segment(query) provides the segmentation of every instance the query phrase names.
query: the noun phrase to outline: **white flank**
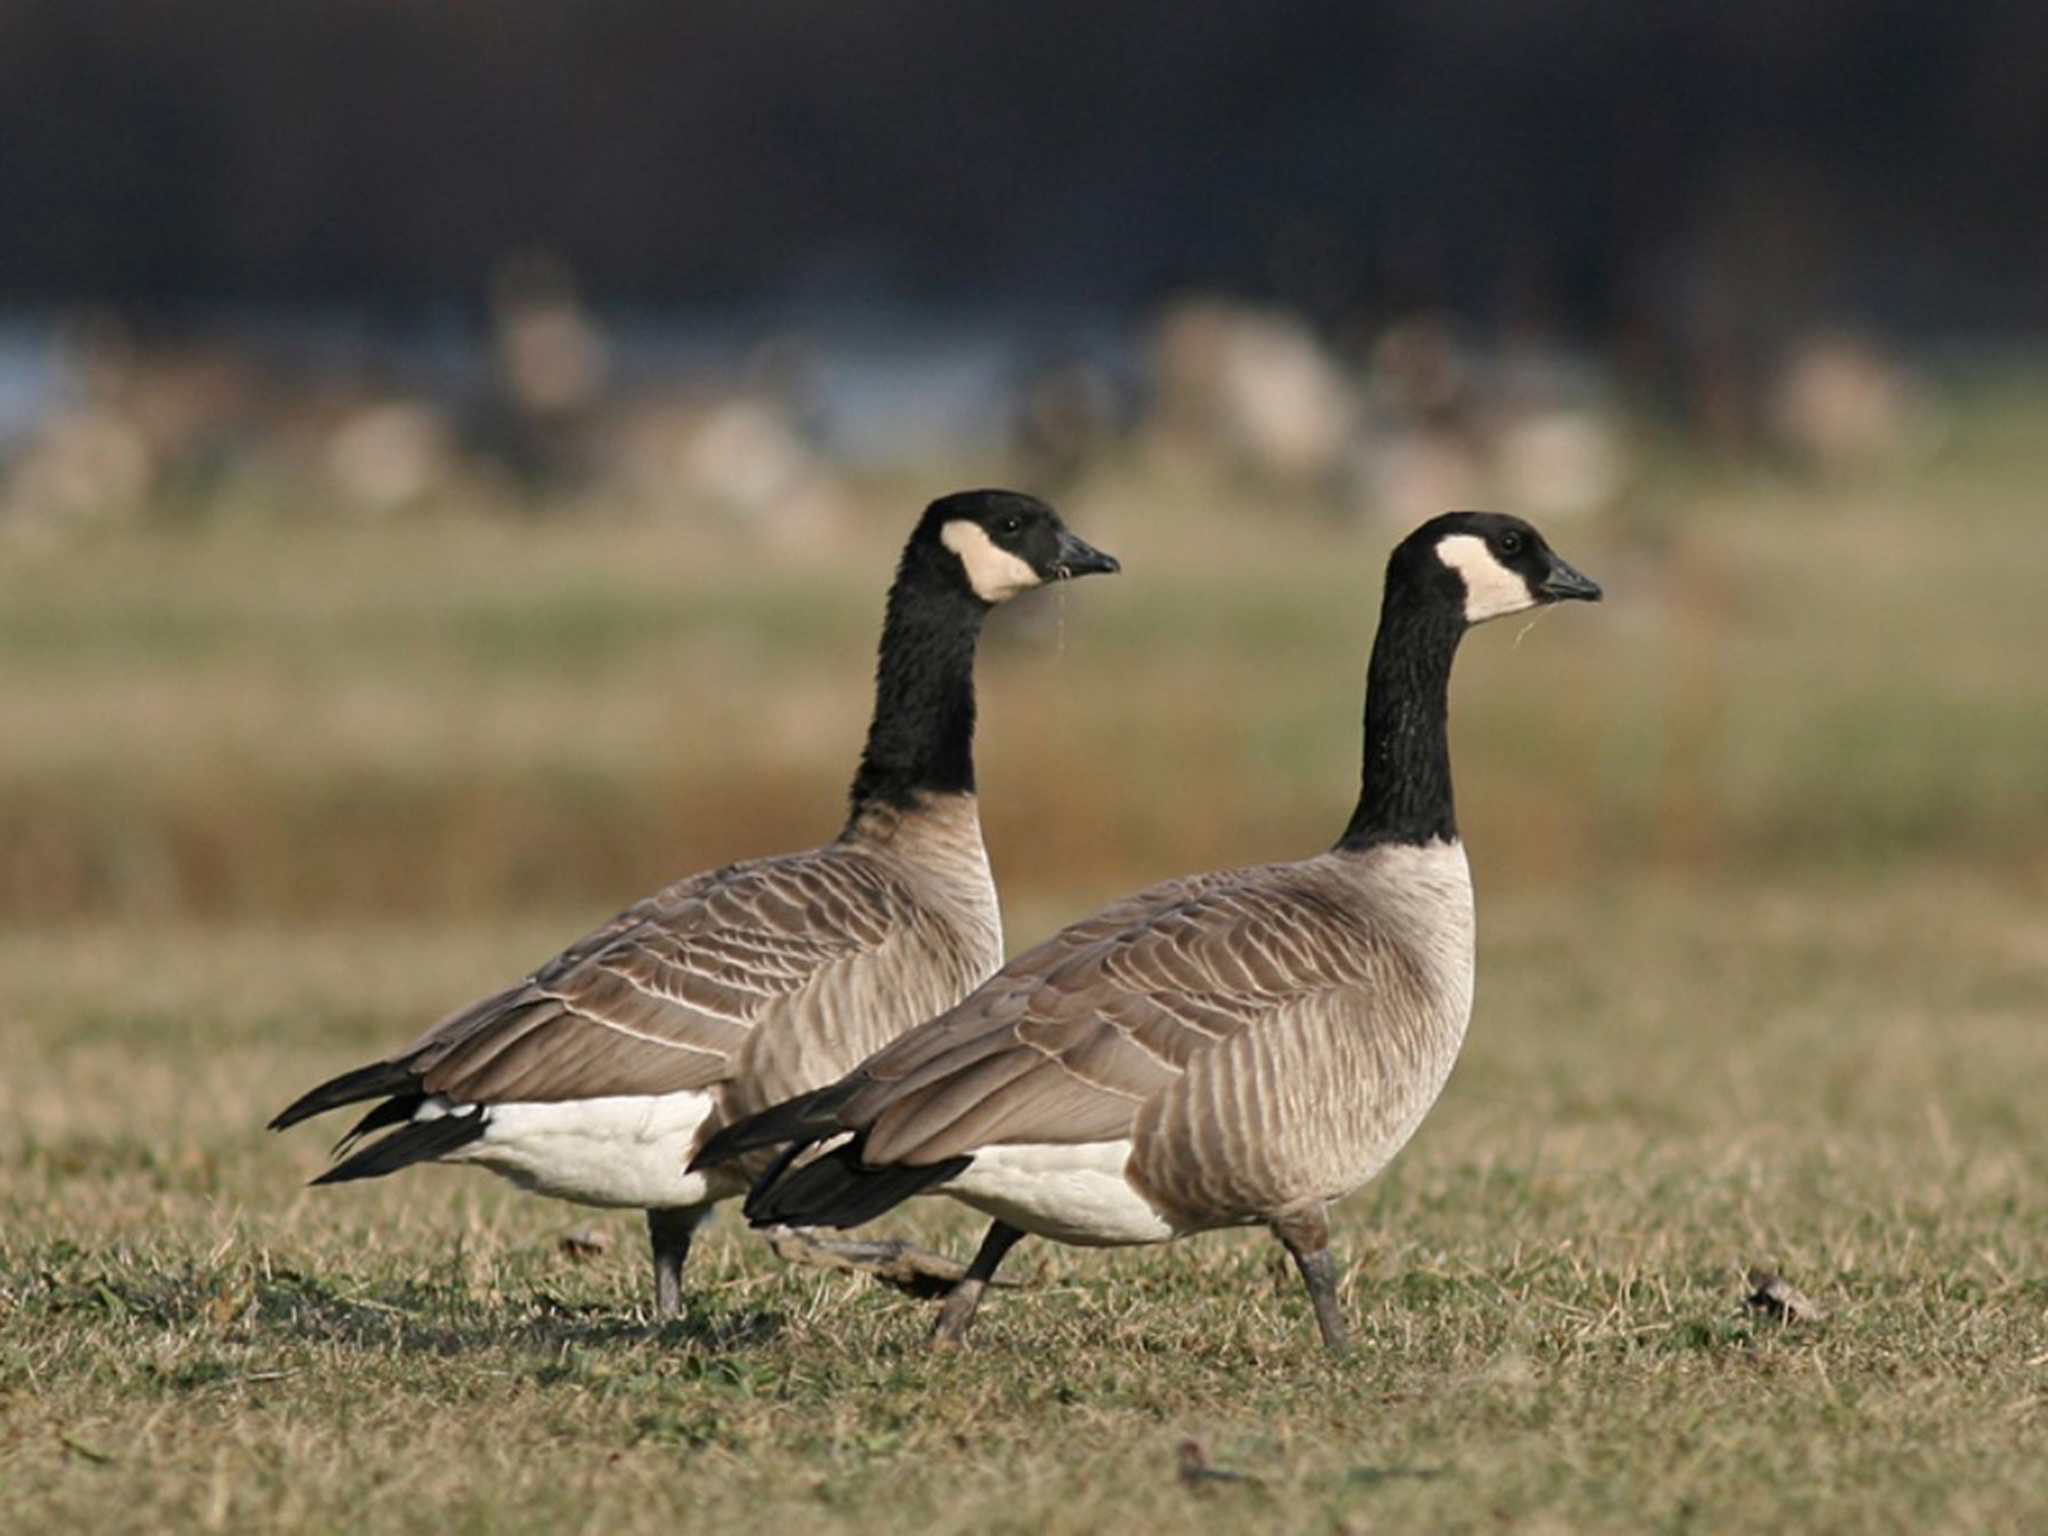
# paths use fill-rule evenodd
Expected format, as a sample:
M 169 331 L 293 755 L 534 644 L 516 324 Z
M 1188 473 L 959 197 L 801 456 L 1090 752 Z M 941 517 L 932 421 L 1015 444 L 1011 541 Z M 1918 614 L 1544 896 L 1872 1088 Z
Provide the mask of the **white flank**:
M 944 1192 L 1022 1230 L 1075 1245 L 1102 1246 L 1152 1243 L 1170 1240 L 1179 1232 L 1127 1182 L 1124 1171 L 1132 1146 L 1128 1139 L 1075 1145 L 1009 1144 L 977 1149 L 970 1167 L 943 1187 Z
M 966 518 L 946 522 L 941 531 L 942 542 L 961 559 L 973 589 L 985 602 L 1001 603 L 1025 591 L 1043 584 L 1043 579 L 1025 560 L 996 546 L 981 526 Z
M 1458 572 L 1466 588 L 1465 619 L 1472 624 L 1532 608 L 1537 601 L 1524 577 L 1501 564 L 1478 535 L 1456 534 L 1440 539 L 1435 550 L 1443 563 Z
M 686 1173 L 698 1132 L 715 1105 L 709 1094 L 692 1091 L 659 1096 L 621 1096 L 546 1103 L 502 1103 L 486 1108 L 484 1136 L 446 1157 L 444 1161 L 478 1163 L 533 1191 L 588 1205 L 633 1208 L 670 1208 L 696 1205 L 737 1193 L 743 1186 L 731 1172 Z M 422 1118 L 436 1110 L 432 1100 L 422 1107 Z M 461 1109 L 443 1103 L 438 1112 Z

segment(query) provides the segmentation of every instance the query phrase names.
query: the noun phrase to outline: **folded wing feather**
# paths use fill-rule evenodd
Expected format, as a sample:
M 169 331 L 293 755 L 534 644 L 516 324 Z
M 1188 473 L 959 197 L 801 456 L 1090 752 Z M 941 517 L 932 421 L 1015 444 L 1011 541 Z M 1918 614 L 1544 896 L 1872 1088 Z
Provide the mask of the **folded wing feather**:
M 885 962 L 891 931 L 872 914 L 906 905 L 892 873 L 840 848 L 712 870 L 650 897 L 576 944 L 518 985 L 453 1014 L 418 1039 L 403 1056 L 423 1090 L 461 1103 L 546 1102 L 621 1094 L 655 1095 L 708 1087 L 727 1078 L 758 1023 L 777 1006 Z
M 1370 986 L 1389 963 L 1383 940 L 1357 922 L 1306 867 L 1282 865 L 1179 880 L 1126 900 L 1021 957 L 952 1013 L 890 1047 L 861 1068 L 864 1081 L 845 1106 L 840 1123 L 866 1132 L 863 1160 L 871 1164 L 936 1162 L 996 1144 L 1074 1144 L 1130 1137 L 1139 1129 L 1146 1105 L 1171 1099 L 1191 1067 L 1228 1041 L 1255 1055 L 1261 1049 L 1253 1035 L 1306 1000 Z

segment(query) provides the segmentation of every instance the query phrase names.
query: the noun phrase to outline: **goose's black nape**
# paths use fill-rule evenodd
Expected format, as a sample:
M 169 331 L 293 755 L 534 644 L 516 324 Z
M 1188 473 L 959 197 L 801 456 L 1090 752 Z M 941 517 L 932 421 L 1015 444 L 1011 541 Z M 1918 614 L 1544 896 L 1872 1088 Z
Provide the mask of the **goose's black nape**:
M 871 803 L 910 809 L 923 794 L 970 794 L 975 788 L 973 749 L 976 709 L 973 675 L 976 648 L 983 620 L 994 605 L 1033 587 L 1090 573 L 1114 573 L 1120 563 L 1070 532 L 1051 505 L 1021 493 L 997 490 L 956 492 L 930 504 L 906 543 L 890 590 L 877 660 L 875 707 L 865 748 L 849 796 L 854 819 Z
M 1354 850 L 1392 843 L 1419 845 L 1458 838 L 1448 743 L 1448 695 L 1452 665 L 1462 636 L 1475 622 L 1564 600 L 1599 600 L 1601 588 L 1558 556 L 1533 524 L 1508 513 L 1448 512 L 1426 522 L 1398 544 L 1388 559 L 1380 620 L 1368 668 L 1360 796 L 1338 846 Z

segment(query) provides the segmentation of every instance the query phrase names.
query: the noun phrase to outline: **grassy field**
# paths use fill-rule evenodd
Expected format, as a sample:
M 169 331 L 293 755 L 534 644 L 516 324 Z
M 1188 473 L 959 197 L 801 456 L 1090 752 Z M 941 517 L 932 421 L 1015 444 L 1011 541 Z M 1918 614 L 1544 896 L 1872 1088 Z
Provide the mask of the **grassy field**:
M 736 529 L 470 524 L 225 528 L 8 550 L 0 566 L 0 1416 L 0 1530 L 732 1531 L 1215 1529 L 2034 1531 L 2048 1524 L 2048 773 L 2048 612 L 2033 591 L 2048 562 L 2035 398 L 1970 412 L 1940 460 L 1884 485 L 1819 488 L 1679 473 L 1653 478 L 1631 516 L 1553 533 L 1613 600 L 1473 637 L 1456 683 L 1453 749 L 1481 899 L 1481 993 L 1470 1044 L 1439 1109 L 1388 1175 L 1339 1213 L 1356 1355 L 1327 1362 L 1275 1244 L 1253 1233 L 1105 1256 L 1028 1243 L 964 1353 L 925 1354 L 926 1309 L 858 1280 L 781 1267 L 727 1215 L 700 1246 L 689 1318 L 651 1330 L 638 1221 L 542 1203 L 457 1171 L 312 1192 L 320 1135 L 265 1136 L 263 1119 L 313 1078 L 375 1054 L 673 873 L 829 834 L 859 738 L 879 593 L 909 508 L 883 504 L 839 545 L 791 558 Z M 1340 825 L 1355 778 L 1358 691 L 1387 534 L 1108 483 L 1070 506 L 1073 523 L 1127 564 L 994 634 L 981 676 L 987 829 L 1016 944 L 1156 874 L 1315 848 Z M 1775 1267 L 1827 1315 L 1789 1323 L 1745 1307 L 1751 1266 Z M 963 1251 L 972 1225 L 935 1202 L 891 1227 Z M 611 1251 L 579 1259 L 563 1236 L 593 1226 Z

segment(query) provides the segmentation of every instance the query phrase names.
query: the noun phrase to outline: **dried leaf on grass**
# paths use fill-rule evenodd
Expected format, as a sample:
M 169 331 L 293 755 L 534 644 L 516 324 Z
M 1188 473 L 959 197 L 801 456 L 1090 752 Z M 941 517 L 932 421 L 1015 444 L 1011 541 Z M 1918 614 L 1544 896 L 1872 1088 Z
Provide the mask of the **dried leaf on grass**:
M 1745 1302 L 1750 1309 L 1788 1323 L 1821 1323 L 1827 1320 L 1827 1312 L 1802 1292 L 1792 1286 L 1776 1271 L 1759 1267 L 1749 1270 L 1748 1280 L 1752 1289 Z
M 1218 1482 L 1258 1485 L 1259 1480 L 1248 1474 L 1215 1466 L 1210 1463 L 1206 1449 L 1200 1441 L 1190 1438 L 1180 1442 L 1177 1452 L 1177 1479 L 1184 1487 L 1195 1488 Z
M 603 1228 L 593 1225 L 583 1225 L 564 1232 L 558 1239 L 557 1246 L 560 1253 L 574 1262 L 589 1262 L 603 1257 L 610 1251 L 612 1244 L 611 1234 Z

